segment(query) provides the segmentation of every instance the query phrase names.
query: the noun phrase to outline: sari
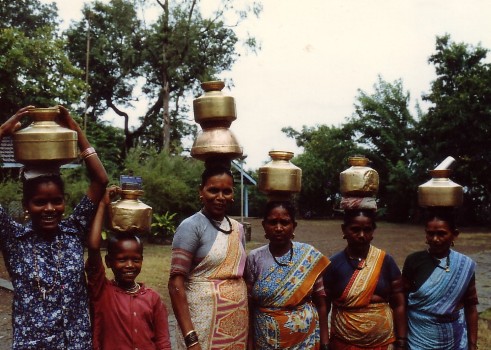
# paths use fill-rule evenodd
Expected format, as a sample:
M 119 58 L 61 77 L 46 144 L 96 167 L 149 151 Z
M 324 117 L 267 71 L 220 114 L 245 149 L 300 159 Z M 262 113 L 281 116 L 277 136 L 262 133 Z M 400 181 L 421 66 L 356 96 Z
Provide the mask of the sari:
M 238 221 L 231 220 L 233 230 L 229 235 L 219 231 L 215 240 L 209 252 L 205 257 L 189 274 L 186 286 L 186 293 L 192 321 L 199 338 L 199 343 L 202 349 L 217 350 L 227 349 L 234 350 L 246 349 L 248 332 L 248 316 L 247 289 L 242 276 L 245 264 L 246 253 L 241 243 Z M 182 333 L 176 328 L 177 349 L 186 349 Z
M 391 347 L 391 343 L 395 341 L 392 310 L 387 302 L 375 303 L 369 303 L 375 291 L 386 255 L 384 251 L 371 245 L 366 259 L 359 262 L 341 296 L 332 302 L 333 306 L 331 317 L 331 336 L 330 349 L 358 349 L 362 348 L 377 349 L 386 349 Z
M 320 337 L 318 313 L 310 298 L 316 282 L 324 270 L 329 264 L 329 260 L 313 247 L 303 243 L 293 242 L 293 252 L 291 256 L 291 260 L 287 262 L 288 266 L 272 265 L 264 268 L 253 284 L 251 294 L 255 306 L 252 313 L 255 338 L 255 345 L 257 349 L 320 349 Z
M 464 295 L 475 272 L 475 262 L 468 257 L 455 251 L 451 250 L 449 254 L 449 272 L 442 268 L 435 268 L 427 280 L 416 291 L 408 293 L 408 341 L 409 349 L 428 349 L 468 350 L 466 321 L 463 308 L 458 309 L 458 305 Z

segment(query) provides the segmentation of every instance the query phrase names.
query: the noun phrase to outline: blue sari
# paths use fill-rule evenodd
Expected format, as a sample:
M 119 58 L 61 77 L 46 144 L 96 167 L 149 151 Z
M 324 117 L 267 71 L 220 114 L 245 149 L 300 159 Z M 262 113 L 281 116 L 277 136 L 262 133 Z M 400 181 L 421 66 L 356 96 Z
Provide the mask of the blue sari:
M 475 262 L 463 254 L 451 250 L 449 255 L 450 261 L 449 272 L 442 268 L 435 268 L 431 275 L 416 291 L 409 293 L 408 298 L 408 325 L 409 329 L 408 340 L 409 350 L 429 349 L 434 350 L 468 350 L 466 321 L 463 308 L 457 309 L 459 303 L 466 292 L 475 270 Z

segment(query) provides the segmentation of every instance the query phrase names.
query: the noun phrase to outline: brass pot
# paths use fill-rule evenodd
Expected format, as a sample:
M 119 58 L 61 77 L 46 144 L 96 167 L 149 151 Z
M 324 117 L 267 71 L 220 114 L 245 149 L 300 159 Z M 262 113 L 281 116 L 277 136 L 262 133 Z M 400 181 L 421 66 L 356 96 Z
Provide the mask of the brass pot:
M 432 179 L 418 187 L 418 202 L 421 207 L 431 207 L 435 206 L 452 207 L 458 207 L 462 205 L 463 201 L 463 189 L 461 185 L 457 184 L 448 178 L 452 170 L 448 169 L 436 169 L 429 171 Z
M 351 167 L 345 170 L 340 173 L 340 191 L 343 197 L 374 197 L 378 191 L 379 183 L 379 177 L 377 171 L 367 166 L 369 161 L 366 157 L 360 156 L 348 157 L 348 161 Z
M 238 158 L 242 155 L 243 151 L 234 134 L 228 128 L 222 127 L 218 127 L 216 128 L 206 129 L 199 133 L 191 149 L 191 156 L 194 158 L 205 161 L 211 158 L 218 157 L 232 159 Z
M 150 232 L 151 228 L 152 212 L 152 208 L 139 200 L 139 197 L 144 194 L 142 190 L 131 190 L 123 189 L 121 192 L 121 198 L 109 205 L 109 226 L 112 231 L 123 233 L 145 234 Z
M 205 92 L 204 94 L 193 101 L 193 108 L 195 121 L 201 125 L 203 129 L 219 126 L 226 127 L 230 127 L 231 123 L 237 118 L 236 113 L 235 101 L 233 97 L 224 95 L 221 90 L 224 88 L 225 84 L 221 81 L 210 81 L 201 83 L 201 86 Z
M 14 157 L 17 162 L 27 165 L 42 165 L 48 163 L 55 165 L 59 165 L 66 164 L 78 158 L 78 148 L 77 144 L 78 138 L 76 132 L 67 128 L 61 126 L 54 121 L 59 114 L 59 107 L 51 107 L 49 108 L 34 108 L 29 110 L 29 115 L 31 118 L 32 122 L 29 126 L 14 133 L 13 137 Z
M 267 194 L 270 200 L 281 200 L 288 199 L 291 194 L 300 192 L 301 188 L 301 182 L 302 170 L 290 162 L 290 159 L 294 156 L 293 152 L 275 150 L 277 151 L 270 151 L 269 154 L 272 159 L 270 162 L 259 168 L 258 186 L 260 191 Z

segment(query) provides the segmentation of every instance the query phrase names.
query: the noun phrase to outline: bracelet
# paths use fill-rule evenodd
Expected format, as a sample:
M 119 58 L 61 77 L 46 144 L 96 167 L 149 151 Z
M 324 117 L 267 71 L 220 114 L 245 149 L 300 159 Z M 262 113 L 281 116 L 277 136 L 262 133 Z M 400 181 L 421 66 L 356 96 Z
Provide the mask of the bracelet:
M 84 157 L 84 161 L 85 160 L 93 156 L 97 156 L 97 153 L 95 152 L 93 153 L 91 153 Z
M 93 147 L 89 147 L 80 153 L 80 157 L 83 159 L 85 159 L 91 155 L 95 154 L 96 152 L 94 148 Z
M 321 344 L 320 346 L 320 350 L 329 350 L 329 345 L 328 343 L 326 344 Z
M 197 334 L 195 330 L 190 330 L 184 337 L 184 339 L 186 347 L 189 348 L 197 344 L 198 344 L 198 338 Z
M 407 338 L 401 337 L 399 339 L 398 337 L 394 343 L 394 347 L 397 348 L 406 349 L 407 345 Z

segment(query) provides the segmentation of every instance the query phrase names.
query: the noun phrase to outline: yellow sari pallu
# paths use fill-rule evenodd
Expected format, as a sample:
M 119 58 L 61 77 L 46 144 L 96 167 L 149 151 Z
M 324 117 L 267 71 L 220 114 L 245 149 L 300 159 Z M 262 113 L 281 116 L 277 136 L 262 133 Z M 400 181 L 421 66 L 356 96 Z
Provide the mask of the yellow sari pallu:
M 374 348 L 386 346 L 394 341 L 395 337 L 393 331 L 393 318 L 392 311 L 388 303 L 376 303 L 370 304 L 370 300 L 375 290 L 383 263 L 385 256 L 385 252 L 371 245 L 366 260 L 361 261 L 352 276 L 342 295 L 338 299 L 333 301 L 333 309 L 331 317 L 331 337 L 364 348 Z

